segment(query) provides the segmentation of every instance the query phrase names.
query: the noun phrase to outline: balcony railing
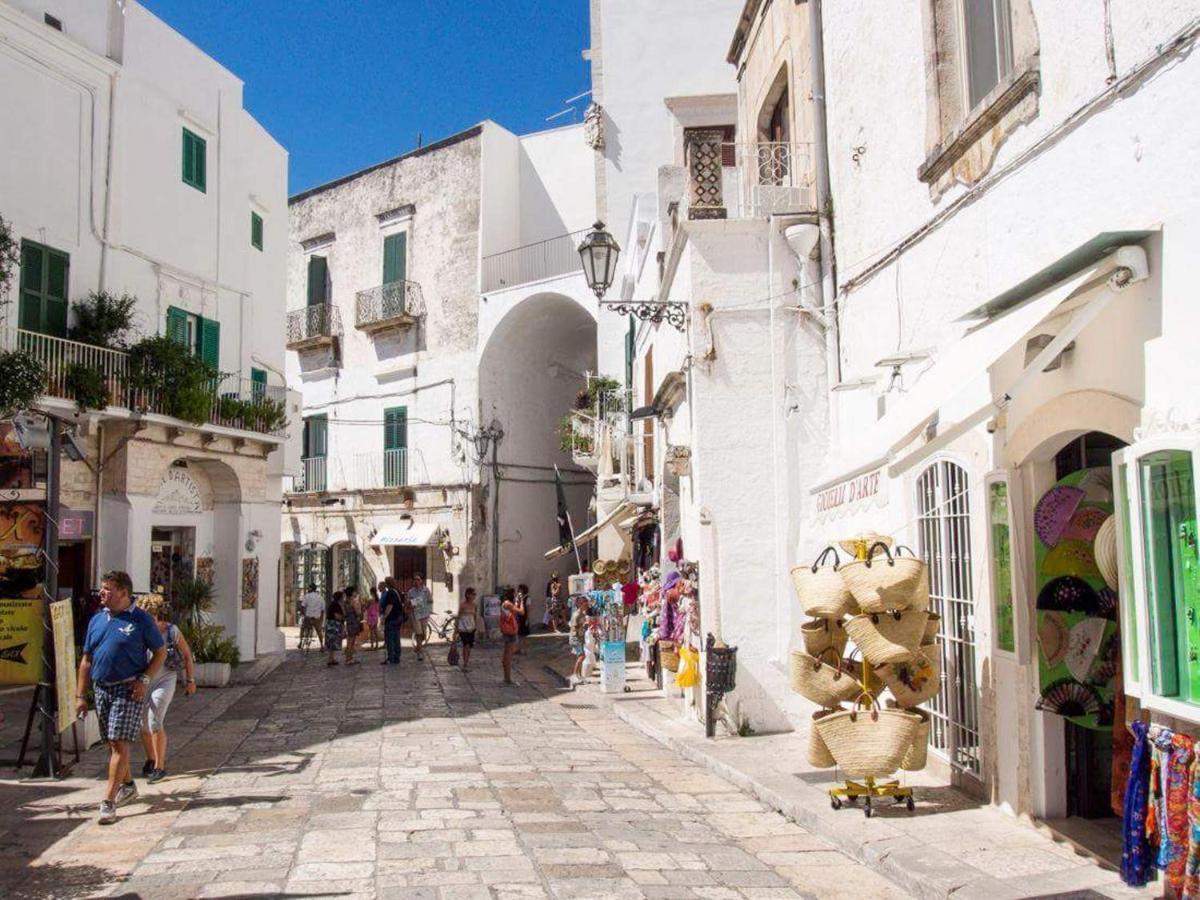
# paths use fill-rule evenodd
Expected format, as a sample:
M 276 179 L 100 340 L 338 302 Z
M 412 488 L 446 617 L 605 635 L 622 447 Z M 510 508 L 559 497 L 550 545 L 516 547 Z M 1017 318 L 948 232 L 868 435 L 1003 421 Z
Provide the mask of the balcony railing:
M 287 348 L 294 350 L 314 349 L 325 346 L 331 346 L 342 333 L 339 309 L 332 302 L 307 306 L 290 312 L 287 316 Z
M 290 491 L 294 493 L 312 493 L 321 492 L 327 490 L 326 465 L 326 456 L 301 458 L 301 474 L 292 477 L 292 483 Z
M 399 329 L 410 327 L 427 312 L 420 283 L 412 281 L 396 281 L 358 292 L 356 296 L 356 328 L 369 333 L 375 333 L 395 328 Z
M 325 456 L 302 459 L 302 474 L 293 477 L 290 493 L 313 493 L 325 491 L 380 491 L 406 487 L 409 483 L 408 450 L 404 448 L 356 454 L 347 462 L 335 457 L 331 466 Z
M 580 271 L 581 265 L 577 247 L 589 230 L 584 229 L 483 257 L 482 262 L 482 292 L 487 293 L 544 279 Z
M 102 384 L 107 405 L 160 415 L 171 415 L 171 400 L 159 391 L 139 389 L 133 385 L 126 353 L 30 331 L 16 330 L 15 345 L 38 359 L 47 370 L 45 397 L 77 401 L 77 379 L 84 375 L 94 381 L 97 372 Z M 279 436 L 285 432 L 287 423 L 283 418 L 286 389 L 280 386 L 269 386 L 243 378 L 236 374 L 225 374 L 212 381 L 210 402 L 205 420 L 208 424 Z
M 686 149 L 688 180 L 687 204 L 689 219 L 732 218 L 756 218 L 774 214 L 810 212 L 815 209 L 810 144 L 782 142 L 728 143 L 721 140 L 721 131 L 691 133 Z

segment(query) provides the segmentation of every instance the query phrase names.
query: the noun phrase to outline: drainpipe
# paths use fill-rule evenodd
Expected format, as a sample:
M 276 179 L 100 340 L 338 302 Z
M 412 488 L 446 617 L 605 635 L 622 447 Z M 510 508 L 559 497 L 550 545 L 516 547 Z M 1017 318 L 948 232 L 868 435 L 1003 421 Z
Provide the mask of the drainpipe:
M 809 0 L 810 60 L 810 74 L 813 102 L 813 139 L 818 220 L 820 229 L 820 272 L 823 311 L 828 320 L 825 337 L 828 389 L 841 381 L 840 359 L 839 316 L 836 307 L 836 266 L 833 241 L 832 203 L 828 157 L 821 0 Z M 831 401 L 829 407 L 830 434 L 837 434 L 836 407 Z
M 103 532 L 101 520 L 102 514 L 102 475 L 105 458 L 104 451 L 104 427 L 102 422 L 97 425 L 97 464 L 95 468 L 95 492 L 92 549 L 93 585 L 100 585 L 101 567 L 101 536 Z
M 117 92 L 118 73 L 111 73 L 109 79 L 109 98 L 108 123 L 106 139 L 105 182 L 105 193 L 102 217 L 103 238 L 100 242 L 100 254 L 98 280 L 98 290 L 102 291 L 106 290 L 107 262 L 110 245 L 109 240 L 111 233 L 111 201 L 113 190 L 114 131 L 116 118 Z M 88 204 L 91 206 L 91 197 Z

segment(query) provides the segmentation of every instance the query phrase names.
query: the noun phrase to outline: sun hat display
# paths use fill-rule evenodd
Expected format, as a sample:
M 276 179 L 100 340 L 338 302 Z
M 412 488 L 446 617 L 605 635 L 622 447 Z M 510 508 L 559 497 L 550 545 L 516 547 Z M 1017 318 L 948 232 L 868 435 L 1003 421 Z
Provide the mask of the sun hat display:
M 833 647 L 840 656 L 844 651 L 847 641 L 847 637 L 842 619 L 824 618 L 819 618 L 804 622 L 801 626 L 801 633 L 807 653 L 815 657 L 820 655 L 824 650 Z
M 1056 546 L 1076 510 L 1086 495 L 1086 491 L 1071 486 L 1059 485 L 1046 492 L 1037 503 L 1034 512 L 1034 526 L 1037 536 L 1046 547 L 1052 548 Z
M 790 658 L 790 677 L 792 689 L 812 702 L 828 709 L 856 698 L 862 691 L 862 686 L 856 676 L 854 663 L 846 663 L 831 646 L 816 658 L 802 651 L 793 651 Z
M 846 630 L 866 661 L 873 666 L 907 661 L 922 640 L 929 615 L 926 611 L 912 610 L 880 613 L 860 614 L 849 619 L 846 624 Z
M 877 699 L 866 693 L 869 703 L 869 708 L 833 713 L 814 721 L 813 726 L 835 760 L 839 769 L 849 776 L 858 778 L 887 776 L 898 770 L 915 742 L 922 720 L 921 715 L 898 709 L 880 709 Z
M 838 546 L 845 552 L 853 557 L 857 555 L 859 547 L 871 547 L 877 543 L 883 543 L 890 548 L 893 544 L 893 539 L 889 536 L 872 531 L 864 531 L 852 537 L 841 539 L 837 541 Z
M 925 563 L 907 548 L 898 546 L 895 556 L 884 542 L 878 541 L 869 548 L 866 559 L 852 561 L 841 567 L 841 576 L 861 611 L 866 613 L 910 609 L 916 600 L 926 609 L 929 595 Z M 901 555 L 904 550 L 908 551 L 908 556 Z
M 1118 586 L 1118 573 L 1116 535 L 1116 520 L 1114 515 L 1110 515 L 1100 526 L 1093 541 L 1094 556 L 1096 565 L 1109 589 L 1116 590 Z
M 813 713 L 808 736 L 807 761 L 815 768 L 831 768 L 836 765 L 836 761 L 829 750 L 816 727 L 816 722 L 820 719 L 833 713 L 845 711 L 839 708 L 832 710 L 819 710 Z
M 939 692 L 941 685 L 941 655 L 933 645 L 919 649 L 908 661 L 877 666 L 875 671 L 883 683 L 891 692 L 901 708 L 913 707 L 933 697 Z
M 853 611 L 854 600 L 840 573 L 841 565 L 836 549 L 830 546 L 825 548 L 811 565 L 797 566 L 791 570 L 792 581 L 803 612 L 812 617 L 839 617 Z M 826 561 L 831 553 L 834 563 L 827 565 Z

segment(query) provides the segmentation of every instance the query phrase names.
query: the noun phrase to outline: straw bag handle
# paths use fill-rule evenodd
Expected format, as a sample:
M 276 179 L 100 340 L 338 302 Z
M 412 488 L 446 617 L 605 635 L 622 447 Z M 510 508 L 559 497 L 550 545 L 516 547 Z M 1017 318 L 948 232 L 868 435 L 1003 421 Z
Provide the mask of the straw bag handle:
M 882 615 L 891 615 L 896 621 L 900 621 L 902 619 L 904 610 L 893 610 L 888 613 L 870 613 L 869 615 L 873 625 L 879 625 L 879 617 Z
M 901 556 L 901 551 L 906 551 L 912 557 L 916 559 L 917 555 L 911 548 L 906 545 L 897 545 L 895 549 L 895 557 L 898 558 Z
M 832 653 L 835 655 L 835 661 L 833 667 L 838 674 L 835 678 L 842 674 L 841 661 L 841 657 L 840 652 L 835 648 L 830 646 L 823 649 L 820 653 L 813 657 L 814 661 L 813 672 L 818 671 L 823 663 L 823 659 L 827 653 Z
M 876 548 L 882 548 L 887 557 L 888 565 L 894 566 L 895 562 L 888 546 L 884 541 L 877 541 L 872 544 L 867 553 L 865 563 L 868 568 L 872 565 L 872 563 Z
M 868 698 L 869 702 L 862 707 L 871 709 L 871 717 L 872 721 L 878 721 L 880 709 L 877 697 L 869 691 L 864 689 L 855 699 L 854 703 L 849 715 L 851 721 L 856 721 L 860 704 L 864 697 Z
M 821 553 L 814 562 L 811 567 L 812 574 L 815 574 L 819 568 L 823 566 L 827 555 L 832 552 L 834 556 L 833 570 L 837 572 L 840 567 L 840 558 L 835 547 L 829 544 Z

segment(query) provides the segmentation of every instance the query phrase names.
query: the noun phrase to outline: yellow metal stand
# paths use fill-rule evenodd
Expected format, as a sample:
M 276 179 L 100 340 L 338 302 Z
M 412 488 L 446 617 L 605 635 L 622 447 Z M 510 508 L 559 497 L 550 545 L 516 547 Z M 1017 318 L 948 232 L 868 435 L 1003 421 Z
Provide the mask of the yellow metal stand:
M 841 786 L 832 788 L 829 792 L 832 809 L 839 810 L 845 801 L 852 805 L 857 805 L 858 800 L 862 797 L 864 814 L 869 818 L 873 815 L 873 798 L 884 797 L 893 798 L 896 803 L 904 803 L 910 813 L 914 808 L 912 788 L 900 785 L 899 780 L 889 780 L 878 782 L 871 776 L 860 781 L 848 780 Z M 870 672 L 865 658 L 862 662 L 861 694 L 856 703 L 870 709 L 870 701 L 863 703 L 863 697 L 872 697 L 868 689 Z M 865 560 L 869 549 L 866 541 L 857 541 L 855 545 L 855 556 L 857 560 Z

